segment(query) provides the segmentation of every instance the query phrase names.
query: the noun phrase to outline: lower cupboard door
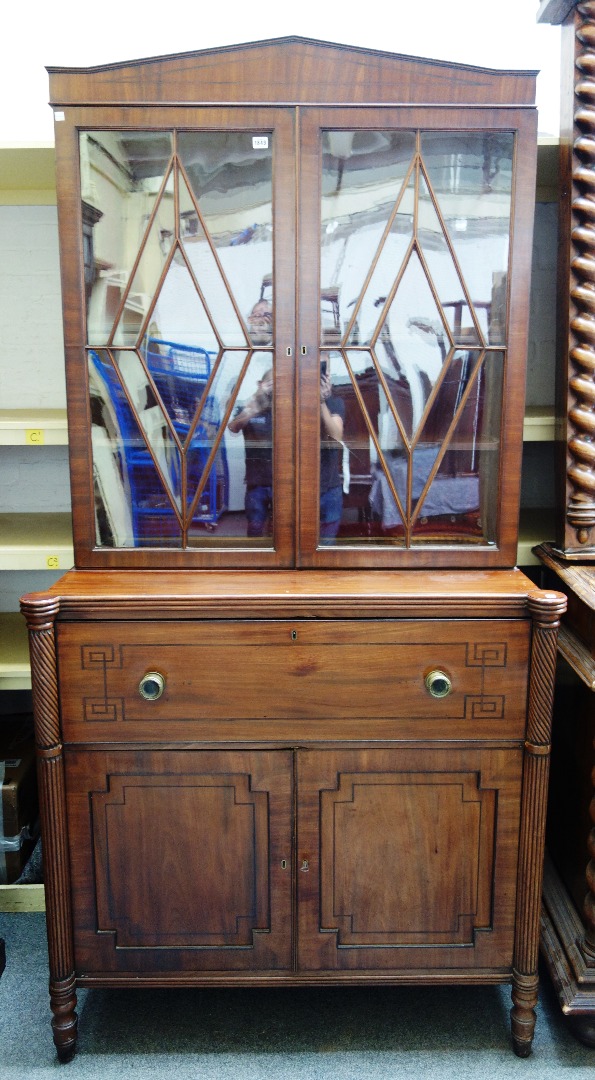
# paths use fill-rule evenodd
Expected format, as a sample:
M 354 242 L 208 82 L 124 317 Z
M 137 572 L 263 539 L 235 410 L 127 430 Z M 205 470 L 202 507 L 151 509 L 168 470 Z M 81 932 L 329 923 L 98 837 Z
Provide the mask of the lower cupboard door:
M 292 752 L 162 751 L 68 751 L 66 757 L 67 805 L 74 919 L 76 975 L 123 972 L 183 973 L 193 971 L 289 969 L 291 965 L 292 855 Z
M 359 972 L 422 972 L 451 971 L 510 972 L 513 954 L 522 757 L 521 749 L 443 749 L 300 751 L 298 755 L 298 959 L 300 970 Z

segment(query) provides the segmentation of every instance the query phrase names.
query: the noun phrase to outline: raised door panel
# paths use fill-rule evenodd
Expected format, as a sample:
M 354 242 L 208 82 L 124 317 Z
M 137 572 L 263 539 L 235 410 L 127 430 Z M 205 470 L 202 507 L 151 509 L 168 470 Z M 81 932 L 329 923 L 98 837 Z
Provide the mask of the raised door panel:
M 89 751 L 67 754 L 67 787 L 70 853 L 74 894 L 76 971 L 80 975 L 103 972 L 287 969 L 291 963 L 291 934 L 287 931 L 291 910 L 291 865 L 292 761 L 290 753 L 155 751 L 101 753 Z
M 488 749 L 355 750 L 300 753 L 298 775 L 300 797 L 298 848 L 299 965 L 301 969 L 348 971 L 435 971 L 439 969 L 505 972 L 512 966 L 522 751 Z

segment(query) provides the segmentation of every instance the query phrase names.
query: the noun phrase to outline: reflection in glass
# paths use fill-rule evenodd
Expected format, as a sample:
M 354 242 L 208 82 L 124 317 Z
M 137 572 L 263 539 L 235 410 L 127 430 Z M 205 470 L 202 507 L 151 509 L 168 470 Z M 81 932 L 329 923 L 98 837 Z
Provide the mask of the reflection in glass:
M 97 131 L 80 133 L 81 195 L 88 216 L 92 209 L 93 226 L 88 235 L 85 257 L 86 267 L 87 337 L 88 344 L 100 346 L 108 344 L 118 318 L 119 344 L 135 344 L 174 235 L 173 200 L 173 180 L 170 174 L 158 200 L 171 163 L 172 137 L 168 132 L 135 132 Z M 132 284 L 130 279 L 142 251 L 142 259 Z
M 506 330 L 506 279 L 508 270 L 514 136 L 511 132 L 422 132 L 421 137 L 421 151 L 425 171 L 441 213 L 451 245 L 486 340 L 493 344 L 504 345 Z M 450 296 L 449 301 L 460 301 L 462 297 Z
M 467 542 L 474 537 L 485 542 L 494 542 L 496 535 L 496 509 L 498 502 L 498 460 L 503 371 L 503 354 L 495 352 L 485 354 L 482 362 L 462 352 L 453 358 L 451 377 L 446 383 L 444 399 L 448 403 L 438 425 L 432 430 L 431 415 L 422 441 L 415 447 L 413 464 L 414 490 L 424 484 L 424 490 L 415 506 L 411 543 L 428 543 L 428 537 L 437 533 L 448 536 L 451 542 Z M 431 483 L 425 487 L 424 473 L 432 453 L 432 439 L 439 436 L 449 418 L 452 407 L 451 430 L 449 439 L 444 438 L 440 447 L 441 458 L 436 453 Z M 423 462 L 424 453 L 428 455 L 428 460 Z
M 321 344 L 326 345 L 338 344 L 351 319 L 355 316 L 349 338 L 351 345 L 370 341 L 377 322 L 374 304 L 379 295 L 388 295 L 394 281 L 395 267 L 401 264 L 412 236 L 413 189 L 408 181 L 415 149 L 415 134 L 411 132 L 350 131 L 330 131 L 323 134 L 321 229 Z M 378 255 L 378 263 L 361 305 L 354 311 L 368 274 Z M 390 234 L 382 244 L 387 226 Z
M 421 174 L 419 184 L 418 235 L 420 254 L 425 262 L 430 278 L 435 288 L 453 339 L 456 344 L 480 345 L 484 339 L 480 337 L 479 327 L 475 325 L 474 315 L 479 319 L 482 332 L 487 339 L 486 303 L 475 301 L 473 314 L 467 301 L 464 283 L 459 273 L 457 263 L 424 178 Z
M 330 372 L 334 394 L 344 401 L 341 519 L 334 543 L 424 544 L 489 543 L 495 540 L 503 361 L 503 351 L 485 352 L 487 342 L 506 345 L 506 299 L 514 139 L 510 132 L 330 132 L 323 134 L 321 222 L 321 364 Z M 327 542 L 321 508 L 319 543 Z
M 152 308 L 146 336 L 163 339 L 183 345 L 195 347 L 199 346 L 207 351 L 217 353 L 219 346 L 217 335 L 208 311 L 196 289 L 192 276 L 182 252 L 177 250 L 169 266 Z
M 445 326 L 418 256 L 413 252 L 401 278 L 397 291 L 387 311 L 384 298 L 380 298 L 381 309 L 380 328 L 375 349 L 379 363 L 390 379 L 397 379 L 401 404 L 399 415 L 409 439 L 413 436 L 421 420 L 431 390 L 439 377 L 450 345 Z
M 180 180 L 180 227 L 185 251 L 204 290 L 207 306 L 218 315 L 215 320 L 225 346 L 245 344 L 245 337 L 236 312 L 229 306 L 226 297 L 232 295 L 243 318 L 255 305 L 254 282 L 268 282 L 268 295 L 264 298 L 272 306 L 273 235 L 272 222 L 272 164 L 273 140 L 270 134 L 256 140 L 251 133 L 239 132 L 180 132 L 178 139 L 179 155 L 191 188 L 191 195 L 182 176 Z M 254 344 L 265 343 L 253 339 Z
M 94 416 L 93 443 L 98 544 L 104 546 L 270 546 L 272 542 L 272 409 L 273 331 L 272 136 L 203 131 L 190 133 L 150 132 L 85 132 L 80 137 L 83 229 L 91 401 Z M 233 416 L 255 394 L 264 374 L 268 390 L 268 421 L 258 449 L 251 429 L 242 440 L 233 429 Z M 258 531 L 247 513 L 246 482 L 259 455 L 270 489 L 268 518 Z
M 381 543 L 486 543 L 495 539 L 498 473 L 499 430 L 502 395 L 503 359 L 502 353 L 460 350 L 451 355 L 444 366 L 441 381 L 433 391 L 417 434 L 411 440 L 403 435 L 402 415 L 411 409 L 406 387 L 386 377 L 378 363 L 366 363 L 366 350 L 322 353 L 331 372 L 333 394 L 344 402 L 344 430 L 341 451 L 342 512 L 336 543 L 370 542 Z M 326 542 L 321 518 L 320 543 Z
M 241 434 L 243 438 L 245 468 L 244 469 L 246 533 L 249 538 L 272 538 L 273 504 L 273 372 L 270 361 L 270 355 L 256 353 L 240 385 L 235 387 L 234 408 L 228 423 L 228 431 L 232 438 Z
M 121 354 L 121 368 L 127 373 L 121 382 L 107 350 L 89 350 L 89 369 L 97 545 L 117 547 L 179 545 L 181 533 L 179 517 L 175 508 L 175 491 L 180 489 L 175 473 L 179 468 L 179 459 L 161 412 L 152 394 L 143 389 L 143 378 L 139 371 L 140 362 L 134 353 Z M 136 407 L 142 419 L 137 419 Z

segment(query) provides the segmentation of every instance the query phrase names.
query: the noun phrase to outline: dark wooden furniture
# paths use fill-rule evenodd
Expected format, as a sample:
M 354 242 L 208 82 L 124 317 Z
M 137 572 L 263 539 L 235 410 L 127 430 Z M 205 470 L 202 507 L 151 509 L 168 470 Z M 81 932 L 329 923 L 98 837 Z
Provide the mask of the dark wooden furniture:
M 535 134 L 532 73 L 495 73 L 302 40 L 290 39 L 84 71 L 50 71 L 56 132 L 77 567 L 47 592 L 22 598 L 30 635 L 44 842 L 54 1038 L 62 1060 L 75 1050 L 75 987 L 513 982 L 513 1048 L 528 1055 L 536 1018 L 538 934 L 552 685 L 562 594 L 538 589 L 515 568 Z M 95 207 L 91 272 L 84 262 L 91 208 Z M 241 471 L 259 481 L 238 498 L 238 447 Z M 365 467 L 347 467 L 361 450 Z M 353 470 L 359 488 L 345 492 Z
M 593 799 L 593 787 L 595 703 L 593 697 L 593 651 L 595 643 L 592 620 L 595 597 L 592 563 L 595 559 L 595 464 L 592 456 L 594 381 L 593 307 L 591 302 L 595 281 L 595 264 L 593 260 L 593 160 L 595 117 L 592 104 L 595 87 L 595 3 L 572 0 L 549 0 L 541 5 L 540 20 L 562 25 L 558 329 L 557 446 L 559 490 L 555 545 L 543 545 L 537 550 L 546 568 L 547 581 L 567 593 L 569 610 L 560 638 L 560 661 L 556 690 L 553 776 L 548 828 L 549 861 L 545 880 L 542 946 L 563 1010 L 577 1036 L 588 1045 L 595 1046 L 595 919 L 593 907 L 595 853 L 589 805 Z
M 550 791 L 547 830 L 547 859 L 544 878 L 542 925 L 542 948 L 565 1014 L 575 1035 L 587 1045 L 595 1046 L 595 801 L 593 787 L 595 772 L 595 665 L 593 623 L 595 604 L 595 572 L 591 566 L 564 562 L 550 545 L 542 545 L 538 551 L 546 570 L 548 583 L 567 594 L 568 608 L 558 639 L 559 661 L 555 695 L 552 749 L 552 779 Z

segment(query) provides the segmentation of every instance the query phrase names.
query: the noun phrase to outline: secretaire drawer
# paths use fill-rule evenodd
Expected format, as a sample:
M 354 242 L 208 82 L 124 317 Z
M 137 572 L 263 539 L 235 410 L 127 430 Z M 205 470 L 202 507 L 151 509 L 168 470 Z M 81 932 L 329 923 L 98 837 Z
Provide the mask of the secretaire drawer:
M 213 721 L 242 738 L 256 737 L 254 725 L 274 739 L 276 721 L 292 721 L 292 730 L 303 730 L 295 721 L 327 725 L 350 720 L 349 731 L 373 721 L 413 721 L 416 738 L 422 721 L 429 721 L 434 738 L 442 725 L 447 739 L 459 730 L 466 736 L 485 733 L 508 739 L 522 736 L 526 714 L 529 623 L 509 621 L 363 621 L 329 622 L 121 622 L 63 623 L 57 628 L 60 693 L 65 739 L 114 738 L 147 738 L 166 734 L 164 725 L 184 725 L 184 731 L 199 726 L 198 738 L 208 738 Z
M 57 627 L 63 730 L 65 740 L 214 738 L 218 739 L 366 738 L 467 737 L 521 738 L 525 722 L 530 631 L 528 622 L 503 620 L 433 621 L 358 621 L 118 622 L 63 623 Z

